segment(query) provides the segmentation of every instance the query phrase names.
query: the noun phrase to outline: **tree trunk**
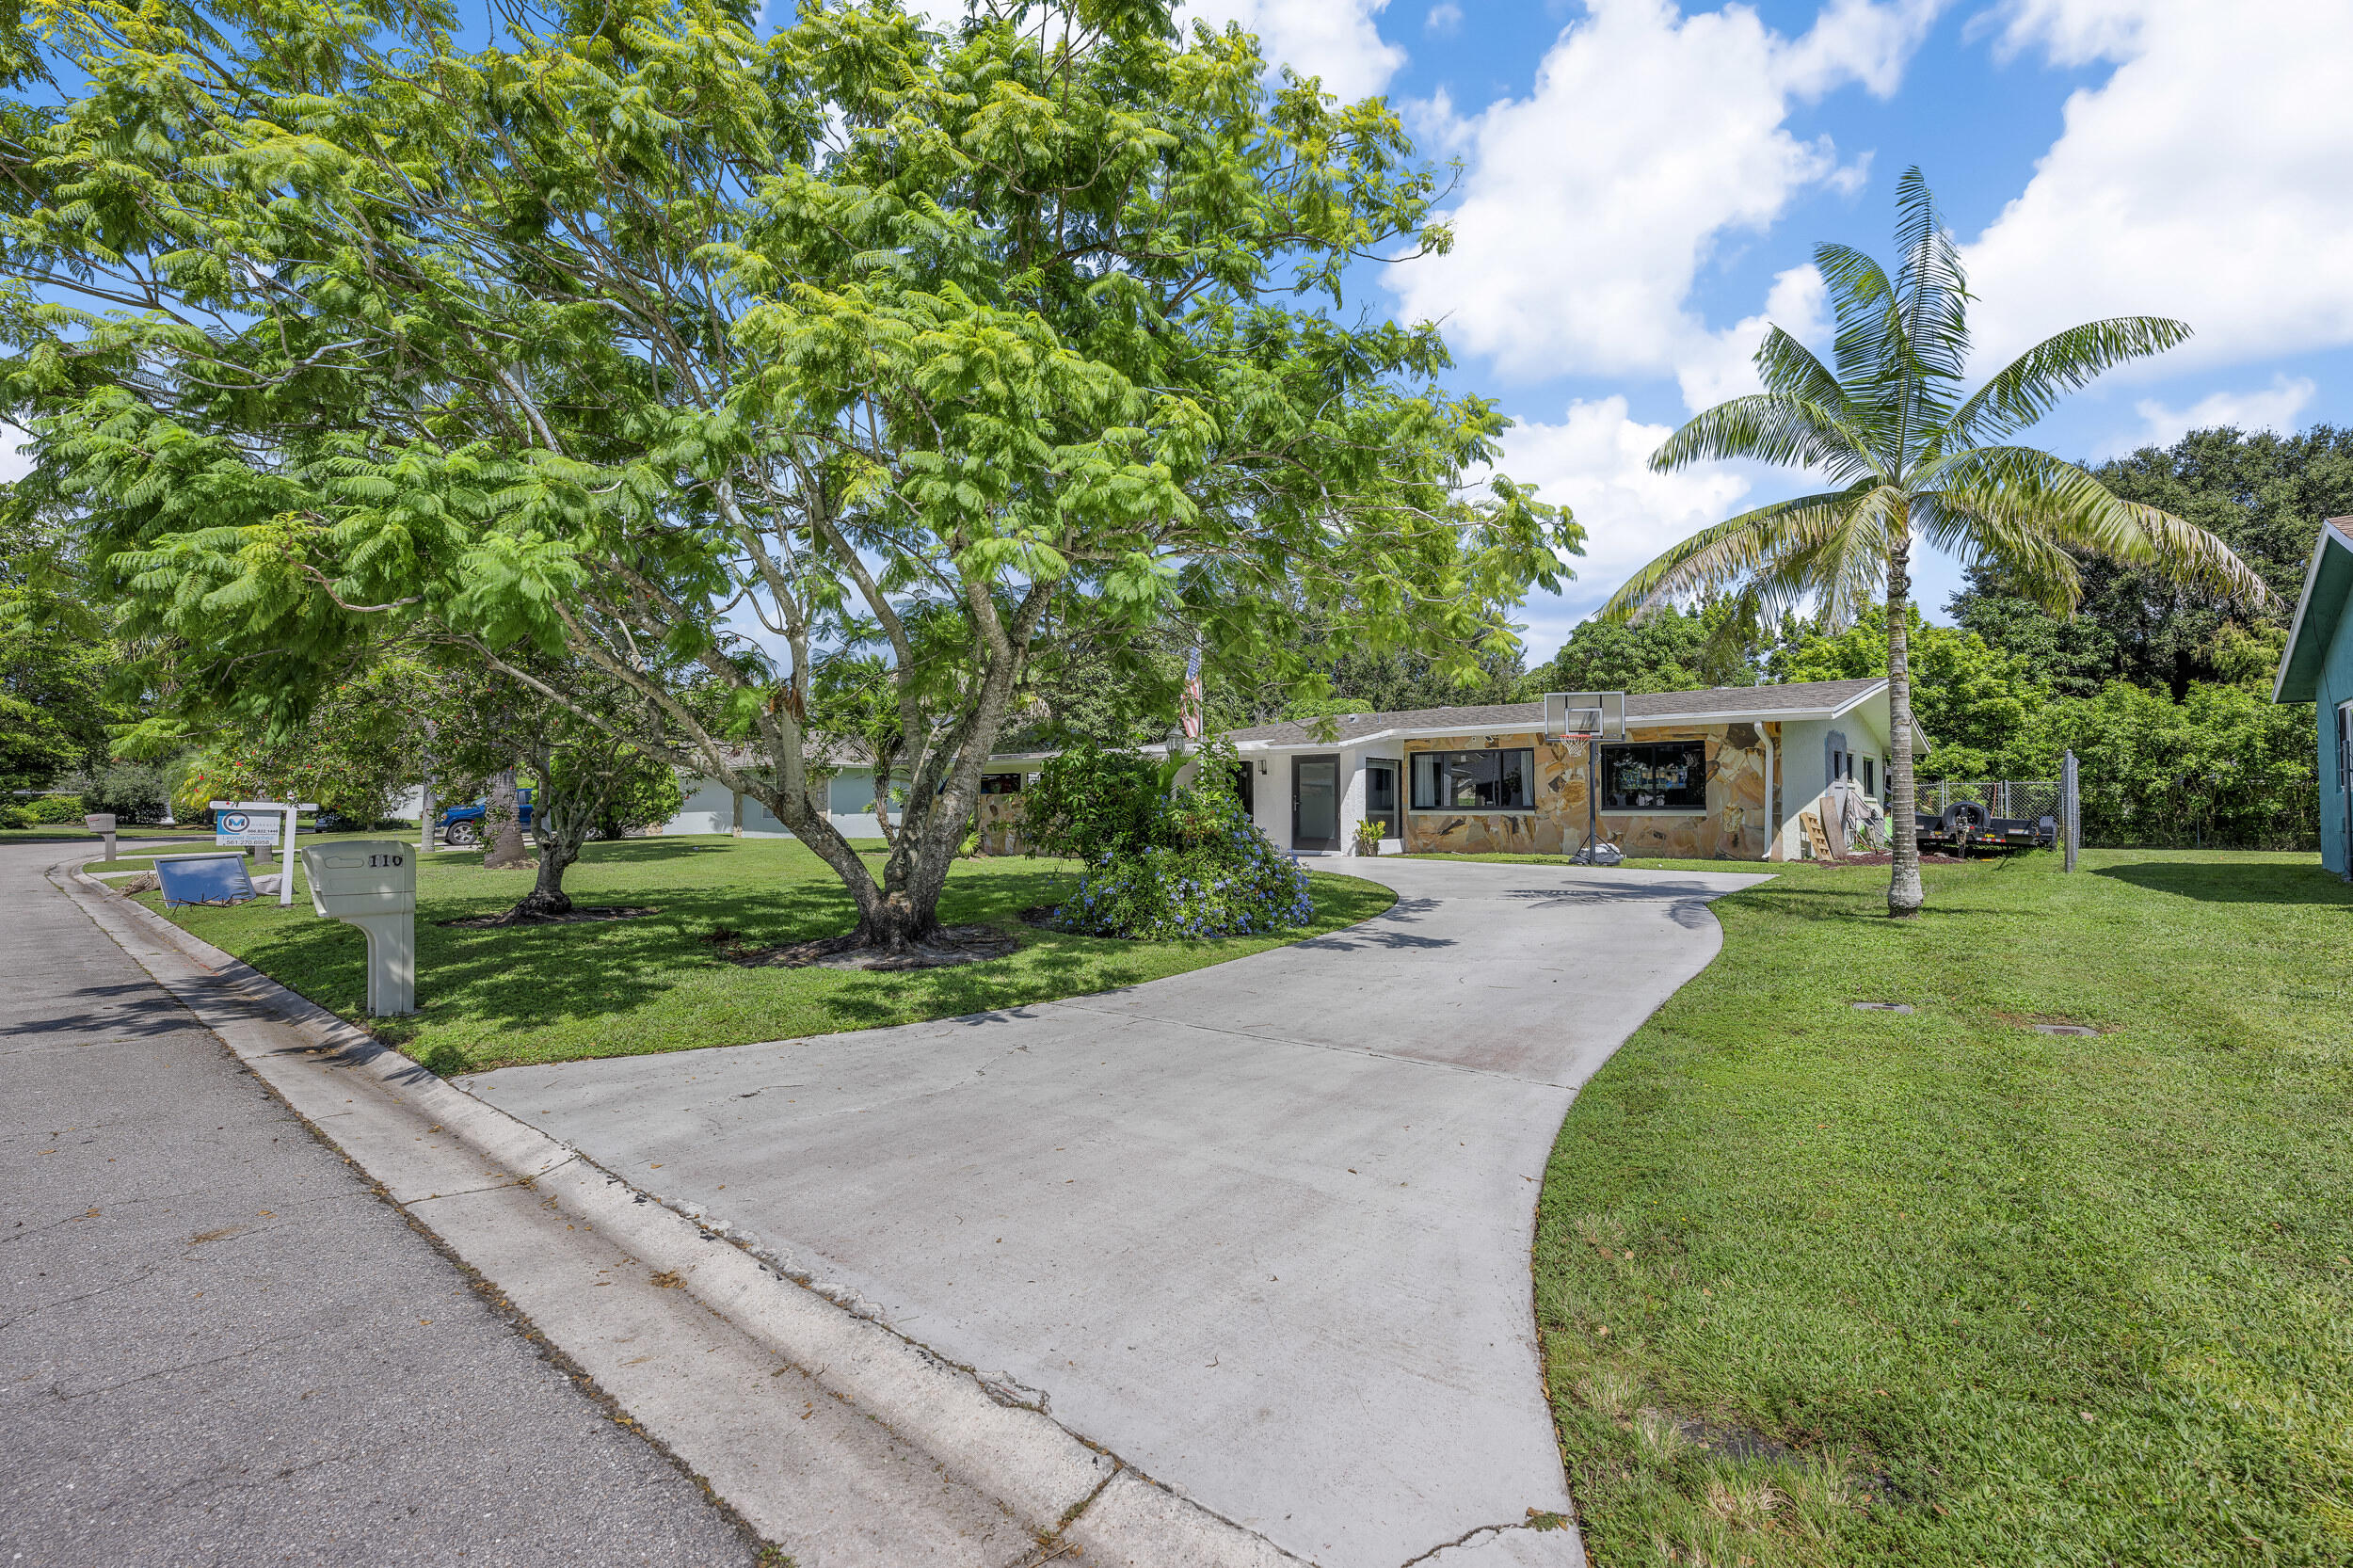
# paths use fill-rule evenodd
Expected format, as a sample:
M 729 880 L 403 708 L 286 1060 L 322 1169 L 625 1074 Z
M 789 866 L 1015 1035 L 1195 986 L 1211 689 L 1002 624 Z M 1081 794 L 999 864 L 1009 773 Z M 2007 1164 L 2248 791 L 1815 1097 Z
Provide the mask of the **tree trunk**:
M 889 819 L 888 799 L 890 777 L 889 769 L 878 760 L 872 771 L 873 789 L 872 812 L 878 824 L 882 839 L 887 848 L 893 844 L 893 829 Z
M 600 771 L 576 760 L 564 771 L 571 785 L 560 791 L 555 784 L 556 758 L 552 751 L 533 759 L 538 781 L 535 796 L 532 833 L 538 858 L 535 888 L 503 918 L 511 923 L 559 917 L 571 911 L 573 904 L 562 886 L 566 872 L 577 861 L 589 826 L 606 811 L 613 792 L 615 772 L 609 768 Z
M 486 868 L 509 869 L 522 866 L 528 859 L 520 821 L 520 802 L 515 770 L 510 767 L 502 771 L 492 782 L 488 794 L 488 808 L 486 815 L 493 825 L 495 835 L 484 861 Z
M 1890 839 L 1892 872 L 1887 902 L 1892 918 L 1914 916 L 1926 902 L 1919 862 L 1908 652 L 1910 596 L 1908 520 L 1900 520 L 1889 551 L 1887 600 L 1889 639 L 1888 666 L 1890 706 Z

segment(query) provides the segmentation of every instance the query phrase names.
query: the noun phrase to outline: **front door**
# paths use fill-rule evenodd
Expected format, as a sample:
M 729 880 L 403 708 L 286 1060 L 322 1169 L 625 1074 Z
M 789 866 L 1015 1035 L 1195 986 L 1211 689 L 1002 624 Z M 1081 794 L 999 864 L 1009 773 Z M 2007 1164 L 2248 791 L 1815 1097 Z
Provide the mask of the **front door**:
M 1294 758 L 1292 766 L 1293 821 L 1293 848 L 1303 850 L 1337 850 L 1339 846 L 1339 769 L 1337 756 Z

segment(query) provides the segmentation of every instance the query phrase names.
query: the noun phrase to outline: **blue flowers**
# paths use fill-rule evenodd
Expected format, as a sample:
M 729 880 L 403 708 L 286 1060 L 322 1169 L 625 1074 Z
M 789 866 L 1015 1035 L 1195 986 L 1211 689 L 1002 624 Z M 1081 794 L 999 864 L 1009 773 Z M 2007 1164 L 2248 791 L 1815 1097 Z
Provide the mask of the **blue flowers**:
M 1081 873 L 1075 897 L 1062 904 L 1049 919 L 1057 928 L 1090 935 L 1152 939 L 1202 939 L 1277 932 L 1310 921 L 1315 910 L 1306 874 L 1247 823 L 1236 823 L 1228 831 L 1205 835 L 1184 847 L 1157 847 L 1103 861 Z

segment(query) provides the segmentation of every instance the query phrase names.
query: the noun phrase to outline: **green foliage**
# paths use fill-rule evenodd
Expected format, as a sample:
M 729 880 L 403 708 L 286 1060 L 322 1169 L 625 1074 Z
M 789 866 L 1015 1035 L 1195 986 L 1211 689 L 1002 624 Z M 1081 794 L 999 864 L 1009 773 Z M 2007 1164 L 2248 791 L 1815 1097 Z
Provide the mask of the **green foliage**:
M 1933 779 L 2041 778 L 2057 775 L 2041 771 L 2026 739 L 2049 695 L 2025 659 L 1993 648 L 1973 632 L 1924 623 L 1915 605 L 1909 608 L 1909 657 L 1915 713 L 1933 748 L 1920 765 L 1921 776 Z M 1790 621 L 1767 664 L 1773 679 L 1785 682 L 1869 678 L 1884 675 L 1888 655 L 1885 608 L 1874 605 L 1844 631 L 1830 635 L 1812 623 Z
M 1523 696 L 1531 698 L 1549 692 L 1612 691 L 1660 693 L 1757 684 L 1758 673 L 1753 638 L 1731 600 L 1712 599 L 1689 611 L 1673 603 L 1663 604 L 1629 621 L 1597 616 L 1580 623 L 1551 660 L 1529 673 L 1519 684 Z
M 1948 606 L 1959 624 L 2027 659 L 2054 690 L 2073 696 L 2092 697 L 2110 680 L 2160 688 L 2183 701 L 2192 681 L 2240 683 L 2251 678 L 2242 641 L 2283 631 L 2293 615 L 2321 519 L 2353 514 L 2353 429 L 2322 424 L 2293 436 L 2223 428 L 2189 432 L 2169 448 L 2147 448 L 2092 470 L 2094 476 L 2126 501 L 2162 508 L 2205 529 L 2228 544 L 2270 590 L 2265 601 L 2172 581 L 2161 572 L 2070 551 L 2083 588 L 2073 617 L 2054 617 L 1992 564 L 1972 568 L 1968 585 Z
M 1507 614 L 1530 584 L 1557 586 L 1577 526 L 1491 469 L 1505 422 L 1488 401 L 1447 391 L 1448 353 L 1433 328 L 1343 322 L 1340 279 L 1356 262 L 1443 247 L 1436 186 L 1385 101 L 1341 105 L 1290 76 L 1271 87 L 1255 40 L 1202 28 L 1180 40 L 1159 5 L 985 8 L 943 38 L 892 3 L 808 7 L 763 37 L 729 8 L 654 8 L 516 22 L 485 49 L 461 49 L 434 9 L 248 11 L 184 1 L 59 0 L 30 34 L 74 85 L 8 120 L 0 154 L 21 179 L 0 243 L 15 288 L 0 299 L 0 411 L 36 438 L 25 504 L 71 509 L 177 705 L 280 728 L 344 655 L 387 619 L 514 668 L 552 660 L 548 696 L 644 750 L 761 799 L 844 878 L 870 933 L 929 914 L 1039 638 L 1181 624 L 1219 670 L 1312 686 L 1309 622 L 1347 646 L 1417 648 L 1452 677 L 1512 647 Z M 876 877 L 829 827 L 806 745 L 818 651 L 869 639 L 884 649 L 912 754 L 904 833 Z M 758 616 L 779 655 L 734 629 Z
M 109 728 L 126 721 L 129 712 L 107 693 L 121 660 L 118 649 L 97 633 L 97 624 L 68 593 L 60 590 L 29 528 L 0 523 L 0 791 L 45 788 L 62 775 L 103 768 L 110 752 Z
M 2317 738 L 2310 706 L 2273 704 L 2267 691 L 2196 682 L 2178 705 L 2162 693 L 2117 681 L 2091 697 L 2057 698 L 2044 705 L 2014 751 L 2016 776 L 2057 777 L 2061 751 L 2072 747 L 2079 758 L 2083 840 L 2088 843 L 2129 846 L 2313 849 L 2318 843 Z
M 88 805 L 80 794 L 52 794 L 27 799 L 19 808 L 25 823 L 42 825 L 81 823 L 85 815 L 105 808 Z
M 1048 760 L 1023 799 L 1023 837 L 1034 853 L 1097 864 L 1108 856 L 1137 854 L 1170 840 L 1171 802 L 1154 761 L 1137 753 L 1108 749 L 1087 740 Z
M 448 695 L 435 670 L 414 657 L 387 650 L 324 688 L 299 720 L 273 733 L 256 726 L 215 742 L 191 760 L 173 795 L 176 810 L 190 821 L 203 821 L 204 803 L 213 799 L 304 800 L 351 821 L 373 822 L 390 817 L 399 796 L 425 772 L 424 721 Z

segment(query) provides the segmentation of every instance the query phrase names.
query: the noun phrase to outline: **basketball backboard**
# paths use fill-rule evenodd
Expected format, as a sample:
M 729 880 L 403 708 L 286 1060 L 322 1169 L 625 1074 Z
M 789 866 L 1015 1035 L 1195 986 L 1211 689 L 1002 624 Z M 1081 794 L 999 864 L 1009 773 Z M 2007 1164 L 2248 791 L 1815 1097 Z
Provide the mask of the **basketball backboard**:
M 1546 737 L 1623 741 L 1625 731 L 1625 694 L 1622 692 L 1546 693 L 1545 729 Z

